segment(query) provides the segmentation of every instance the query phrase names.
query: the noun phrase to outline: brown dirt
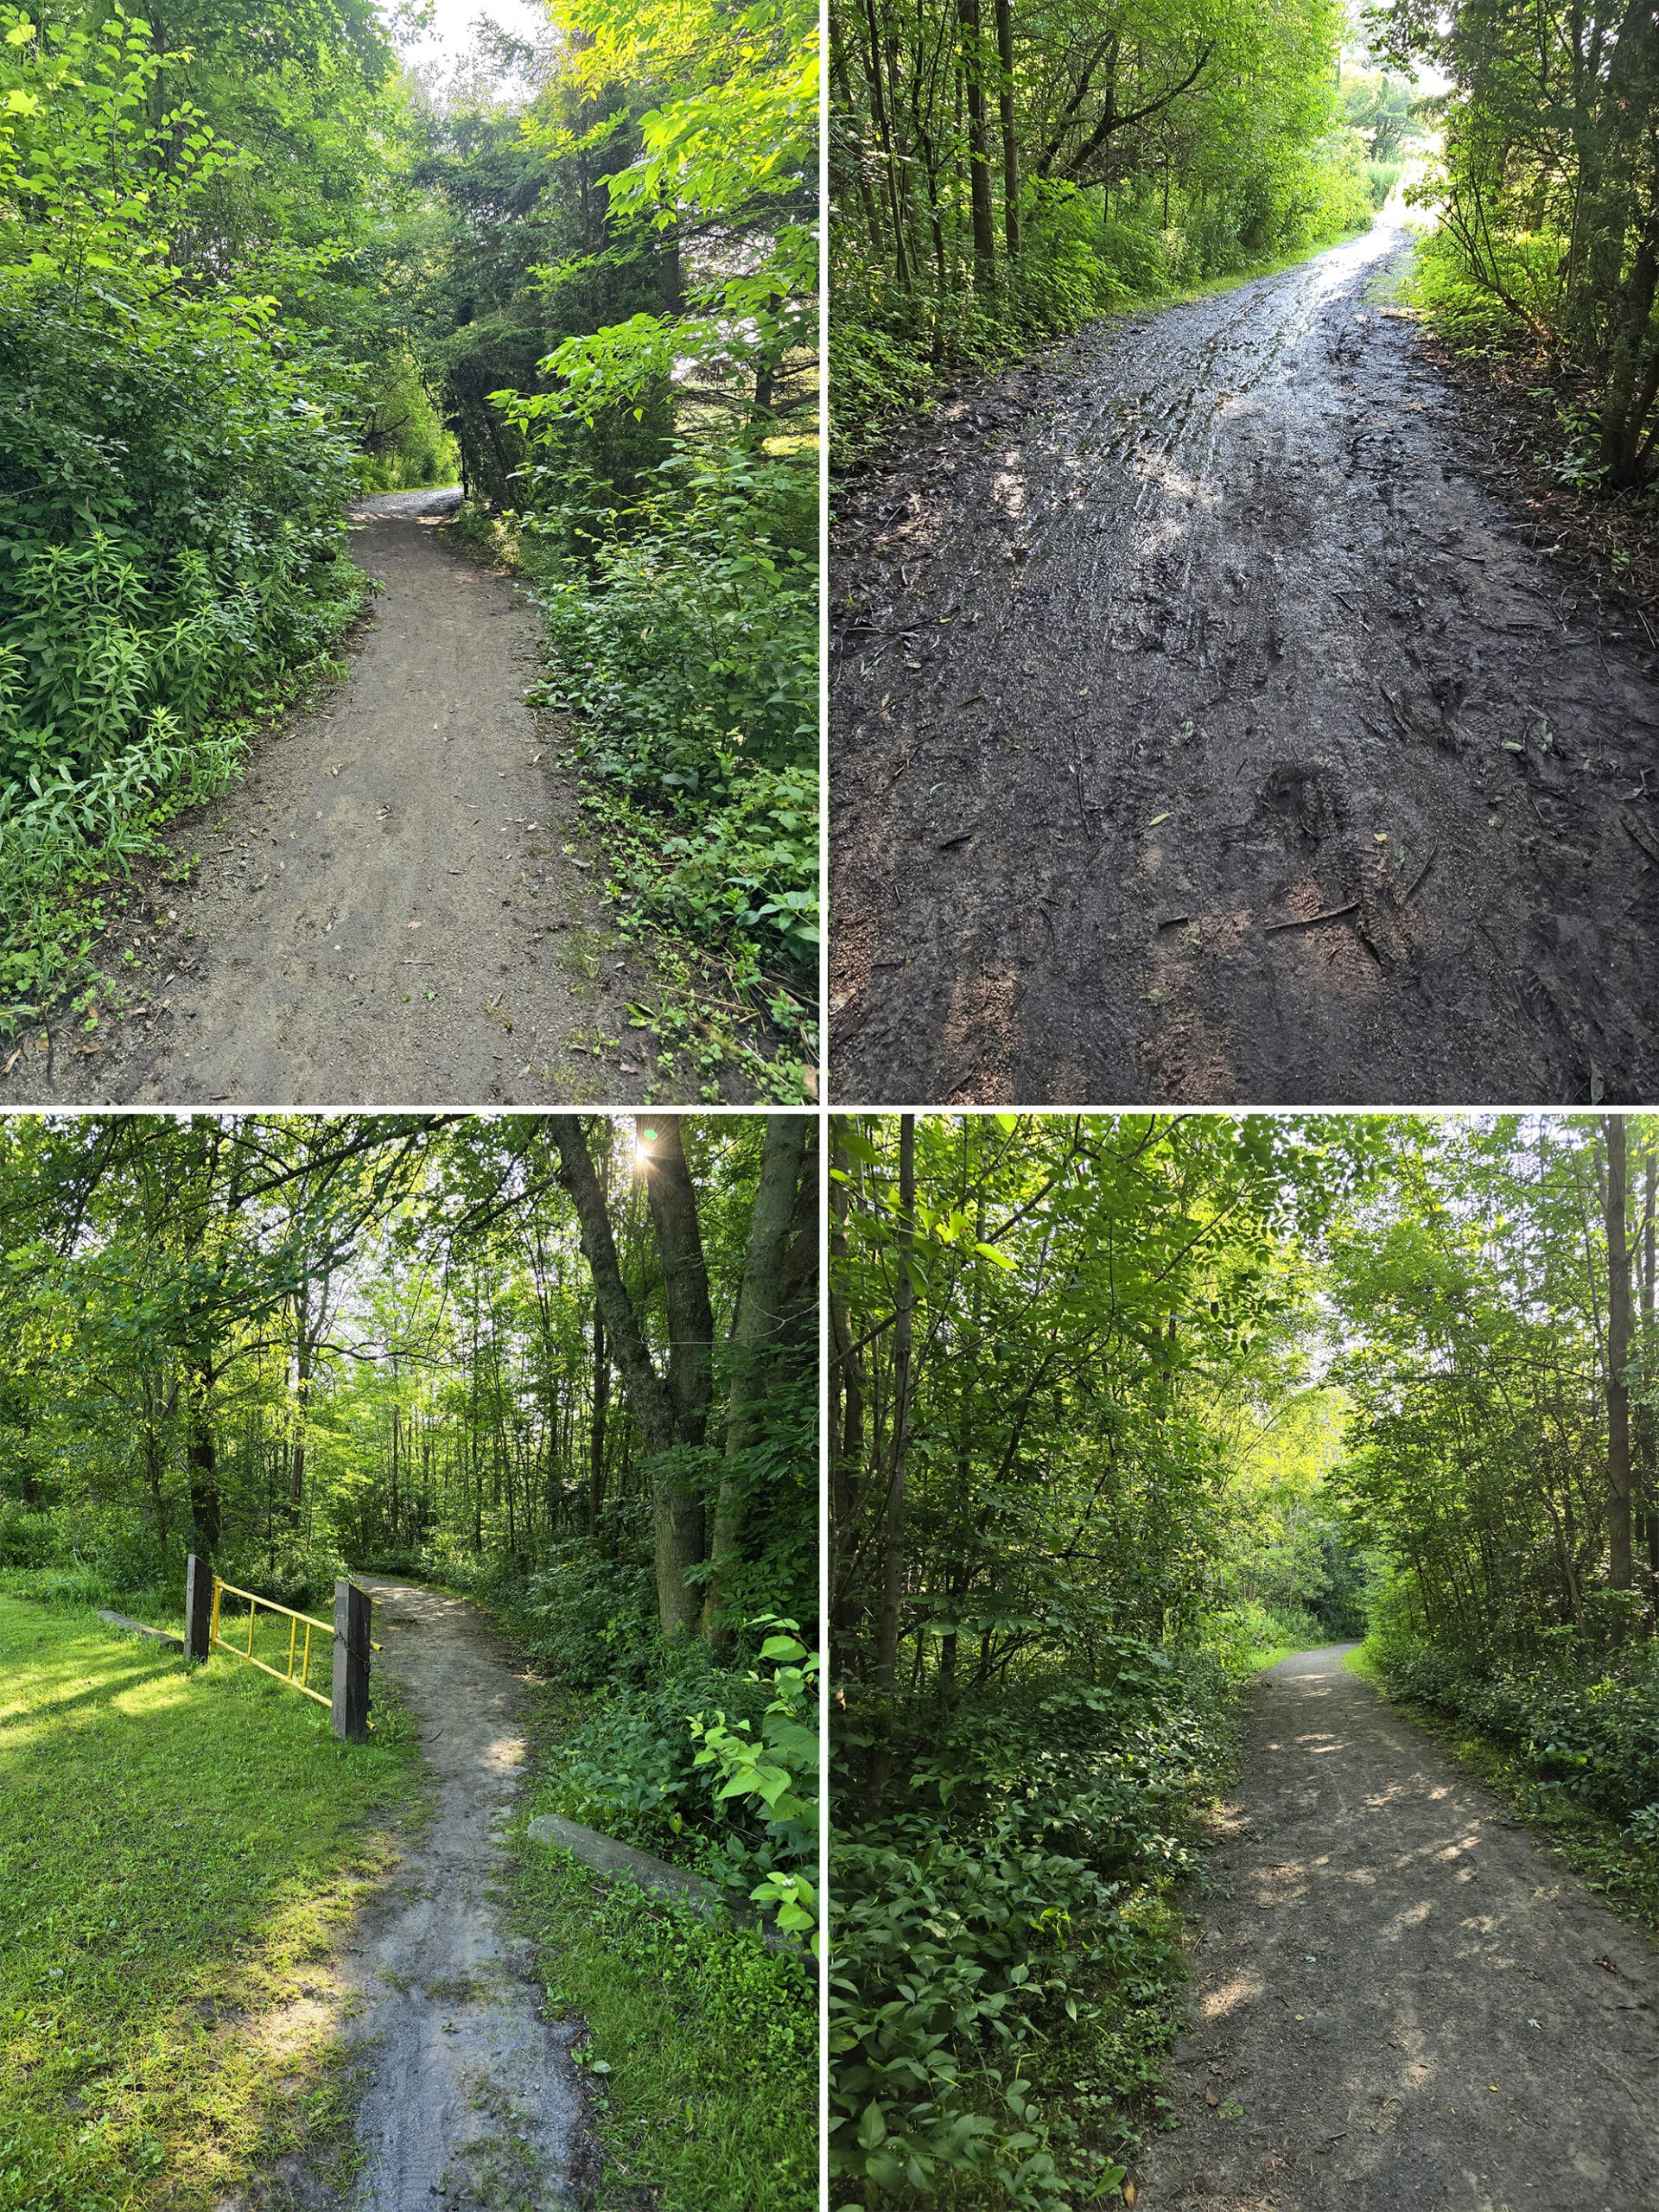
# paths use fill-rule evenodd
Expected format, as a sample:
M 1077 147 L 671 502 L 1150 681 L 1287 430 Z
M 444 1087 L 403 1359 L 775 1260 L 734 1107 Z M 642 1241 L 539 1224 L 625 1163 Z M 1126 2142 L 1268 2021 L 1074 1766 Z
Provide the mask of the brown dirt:
M 1618 2212 L 1658 2205 L 1659 1967 L 1645 1939 L 1624 1927 L 1506 1809 L 1341 1663 L 1351 1645 L 1300 1654 L 1266 1673 L 1253 1690 L 1237 1786 L 1211 1872 L 1224 1894 L 1202 1908 L 1190 2031 L 1178 2042 L 1168 2083 L 1181 2127 L 1153 2144 L 1137 2175 L 1141 2212 Z
M 353 558 L 382 583 L 342 688 L 258 739 L 245 779 L 168 833 L 175 854 L 203 855 L 189 882 L 168 886 L 156 869 L 102 947 L 105 1002 L 129 1009 L 89 1034 L 66 1011 L 10 1052 L 0 1103 L 529 1104 L 641 1101 L 652 1076 L 627 1024 L 626 1004 L 646 980 L 613 935 L 555 720 L 524 703 L 538 670 L 538 620 L 521 585 L 446 546 L 435 533 L 457 495 L 417 492 L 365 498 L 354 509 Z
M 832 694 L 832 1096 L 870 1103 L 1625 1103 L 1659 1096 L 1659 658 L 1643 627 L 1560 569 L 1487 485 L 1479 416 L 1423 353 L 1411 324 L 1367 291 L 1406 249 L 1399 230 L 1385 226 L 1291 270 L 1167 310 L 1096 325 L 911 427 L 845 490 L 835 532 Z

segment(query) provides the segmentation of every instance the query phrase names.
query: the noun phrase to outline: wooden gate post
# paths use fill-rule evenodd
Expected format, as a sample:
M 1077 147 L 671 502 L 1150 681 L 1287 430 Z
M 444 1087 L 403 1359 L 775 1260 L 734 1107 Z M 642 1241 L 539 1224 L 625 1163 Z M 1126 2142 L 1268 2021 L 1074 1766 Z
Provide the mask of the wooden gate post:
M 213 1575 L 210 1561 L 194 1554 L 188 1557 L 187 1575 L 185 1656 L 188 1662 L 204 1663 L 209 1658 Z
M 332 1717 L 334 1733 L 349 1741 L 365 1741 L 368 1730 L 371 1637 L 371 1601 L 368 1594 L 346 1580 L 339 1580 L 335 1586 Z

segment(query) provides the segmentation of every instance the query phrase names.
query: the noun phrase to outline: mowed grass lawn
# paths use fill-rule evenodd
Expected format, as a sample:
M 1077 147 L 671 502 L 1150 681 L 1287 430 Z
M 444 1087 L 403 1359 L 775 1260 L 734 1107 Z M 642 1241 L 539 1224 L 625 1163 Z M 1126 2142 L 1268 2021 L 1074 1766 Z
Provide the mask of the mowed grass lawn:
M 421 1795 L 414 1728 L 377 1694 L 375 1737 L 365 1746 L 340 1744 L 323 1708 L 223 1654 L 196 1671 L 163 1648 L 110 1627 L 88 1609 L 56 1609 L 0 1595 L 0 2212 L 132 2212 L 162 2206 L 195 2212 L 288 2152 L 327 2155 L 342 2139 L 343 2085 L 327 2005 L 303 2007 L 273 2035 L 276 2008 L 300 1996 L 334 1945 L 364 1882 L 385 1867 Z M 327 1652 L 310 1679 L 327 1688 Z

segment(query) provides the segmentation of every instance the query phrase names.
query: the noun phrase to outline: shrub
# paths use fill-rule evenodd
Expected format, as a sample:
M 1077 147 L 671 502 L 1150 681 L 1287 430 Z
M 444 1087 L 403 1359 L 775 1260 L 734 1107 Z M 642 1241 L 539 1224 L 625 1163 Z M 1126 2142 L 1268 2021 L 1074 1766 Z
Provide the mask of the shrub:
M 1659 1805 L 1659 1669 L 1646 1646 L 1625 1654 L 1618 1664 L 1599 1663 L 1566 1635 L 1550 1656 L 1529 1659 L 1489 1658 L 1482 1662 L 1394 1633 L 1375 1641 L 1376 1661 L 1389 1688 L 1473 1725 L 1521 1757 L 1542 1787 L 1631 1826 L 1645 1839 L 1651 1824 L 1644 1817 Z
M 739 988 L 760 992 L 766 963 L 797 988 L 810 989 L 817 951 L 817 626 L 813 476 L 797 464 L 738 450 L 712 454 L 677 454 L 658 473 L 662 486 L 632 508 L 594 518 L 586 493 L 517 518 L 532 562 L 540 543 L 538 598 L 546 615 L 550 667 L 545 697 L 583 717 L 577 753 L 594 782 L 588 801 L 619 840 L 618 893 L 643 916 L 666 921 L 734 962 Z M 525 472 L 532 500 L 555 476 L 545 463 Z
M 1052 1673 L 967 1699 L 942 1731 L 921 1699 L 895 1714 L 895 1764 L 908 1774 L 914 1809 L 864 1820 L 845 1808 L 833 1855 L 832 2165 L 848 2188 L 933 2190 L 950 2171 L 987 2177 L 1009 2204 L 1042 2212 L 1116 2187 L 1126 2169 L 1105 2151 L 1078 2143 L 1075 2121 L 1046 2116 L 1045 2082 L 1065 2083 L 1069 2104 L 1086 2072 L 1094 2111 L 1106 2113 L 1117 2147 L 1134 2140 L 1136 2102 L 1148 2094 L 1173 2024 L 1168 1995 L 1179 1971 L 1178 1946 L 1158 1901 L 1173 1880 L 1197 1869 L 1193 1811 L 1216 1783 L 1229 1745 L 1230 1669 L 1215 1654 L 1171 1650 L 1119 1636 L 1103 1639 L 1097 1680 Z

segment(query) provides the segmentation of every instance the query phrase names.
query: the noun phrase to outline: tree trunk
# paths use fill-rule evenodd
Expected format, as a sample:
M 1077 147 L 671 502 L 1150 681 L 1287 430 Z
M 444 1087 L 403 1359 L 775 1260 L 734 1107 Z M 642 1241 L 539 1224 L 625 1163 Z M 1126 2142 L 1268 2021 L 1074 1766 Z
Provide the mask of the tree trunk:
M 669 1331 L 667 1382 L 677 1441 L 695 1446 L 703 1442 L 712 1393 L 712 1349 L 714 1325 L 696 1197 L 683 1153 L 680 1116 L 670 1114 L 639 1122 L 640 1131 L 655 1133 L 645 1168 L 647 1199 L 663 1267 L 664 1303 Z
M 638 1128 L 655 1133 L 645 1167 L 647 1198 L 661 1262 L 668 1334 L 667 1383 L 677 1444 L 695 1449 L 703 1445 L 712 1392 L 713 1317 L 695 1193 L 683 1154 L 680 1116 L 671 1115 L 640 1121 Z M 702 1496 L 689 1484 L 683 1465 L 652 1471 L 659 1599 L 666 1634 L 677 1635 L 696 1624 L 702 1608 L 701 1592 L 684 1578 L 704 1557 L 704 1509 Z
M 1656 1232 L 1656 1202 L 1659 1196 L 1659 1153 L 1650 1139 L 1644 1162 L 1643 1220 L 1640 1250 L 1641 1373 L 1650 1390 L 1654 1376 Z M 1643 1506 L 1646 1555 L 1650 1576 L 1659 1575 L 1659 1417 L 1650 1399 L 1644 1395 L 1635 1414 L 1634 1435 L 1638 1489 Z M 1649 1607 L 1653 1608 L 1659 1586 L 1649 1580 Z
M 1010 260 L 1018 257 L 1021 246 L 1019 205 L 1018 148 L 1015 136 L 1011 0 L 995 0 L 995 16 L 1000 67 L 999 111 L 1003 172 L 1005 241 Z
M 894 1686 L 906 1565 L 905 1544 L 912 1339 L 913 1290 L 909 1265 L 913 1240 L 915 1116 L 905 1114 L 899 1122 L 899 1182 L 894 1303 L 893 1399 L 883 1542 L 882 1596 L 874 1683 L 882 1705 L 868 1777 L 868 1803 L 873 1809 L 885 1788 L 891 1766 L 892 1694 Z
M 574 1115 L 550 1116 L 546 1125 L 553 1137 L 576 1211 L 582 1247 L 594 1284 L 596 1301 L 605 1319 L 612 1354 L 646 1456 L 660 1464 L 652 1470 L 655 1567 L 661 1632 L 675 1638 L 696 1626 L 700 1595 L 684 1581 L 687 1570 L 702 1560 L 702 1510 L 700 1501 L 687 1494 L 675 1468 L 661 1464 L 683 1439 L 679 1431 L 675 1401 L 652 1359 L 621 1275 L 609 1219 L 580 1122 Z M 690 1300 L 690 1289 L 683 1268 L 675 1300 L 670 1306 L 671 1336 L 676 1334 L 674 1312 Z M 691 1404 L 684 1367 L 681 1367 L 681 1403 Z M 706 1371 L 712 1319 L 704 1330 L 702 1351 Z
M 611 1353 L 647 1454 L 670 1450 L 675 1440 L 673 1413 L 665 1387 L 652 1362 L 621 1275 L 609 1220 L 580 1122 L 575 1116 L 550 1116 L 548 1123 L 576 1211 L 582 1246 L 594 1281 L 597 1306 L 604 1317 Z
M 995 250 L 980 31 L 979 0 L 957 0 L 968 118 L 970 201 L 976 283 L 983 290 L 994 289 L 995 276 Z
M 609 1395 L 610 1364 L 605 1341 L 603 1317 L 595 1306 L 593 1319 L 593 1365 L 588 1505 L 588 1535 L 596 1538 L 603 1503 L 605 1480 L 605 1441 Z
M 212 1556 L 222 1538 L 222 1503 L 219 1488 L 216 1444 L 211 1418 L 212 1370 L 200 1368 L 193 1371 L 189 1384 L 187 1457 L 195 1550 L 205 1558 Z
M 1622 1115 L 1606 1116 L 1602 1122 L 1606 1146 L 1605 1217 L 1609 1277 L 1606 1391 L 1608 1421 L 1607 1471 L 1610 1587 L 1619 1591 L 1631 1588 L 1630 1440 L 1627 1372 L 1630 1344 L 1630 1268 L 1626 1223 L 1627 1185 L 1626 1127 Z
M 734 1356 L 725 1428 L 726 1463 L 718 1494 L 709 1554 L 712 1569 L 705 1587 L 701 1632 L 711 1649 L 719 1649 L 729 1640 L 723 1580 L 738 1561 L 750 1487 L 750 1470 L 734 1464 L 759 1437 L 758 1416 L 785 1325 L 785 1267 L 810 1123 L 804 1116 L 780 1115 L 768 1117 L 734 1329 Z

